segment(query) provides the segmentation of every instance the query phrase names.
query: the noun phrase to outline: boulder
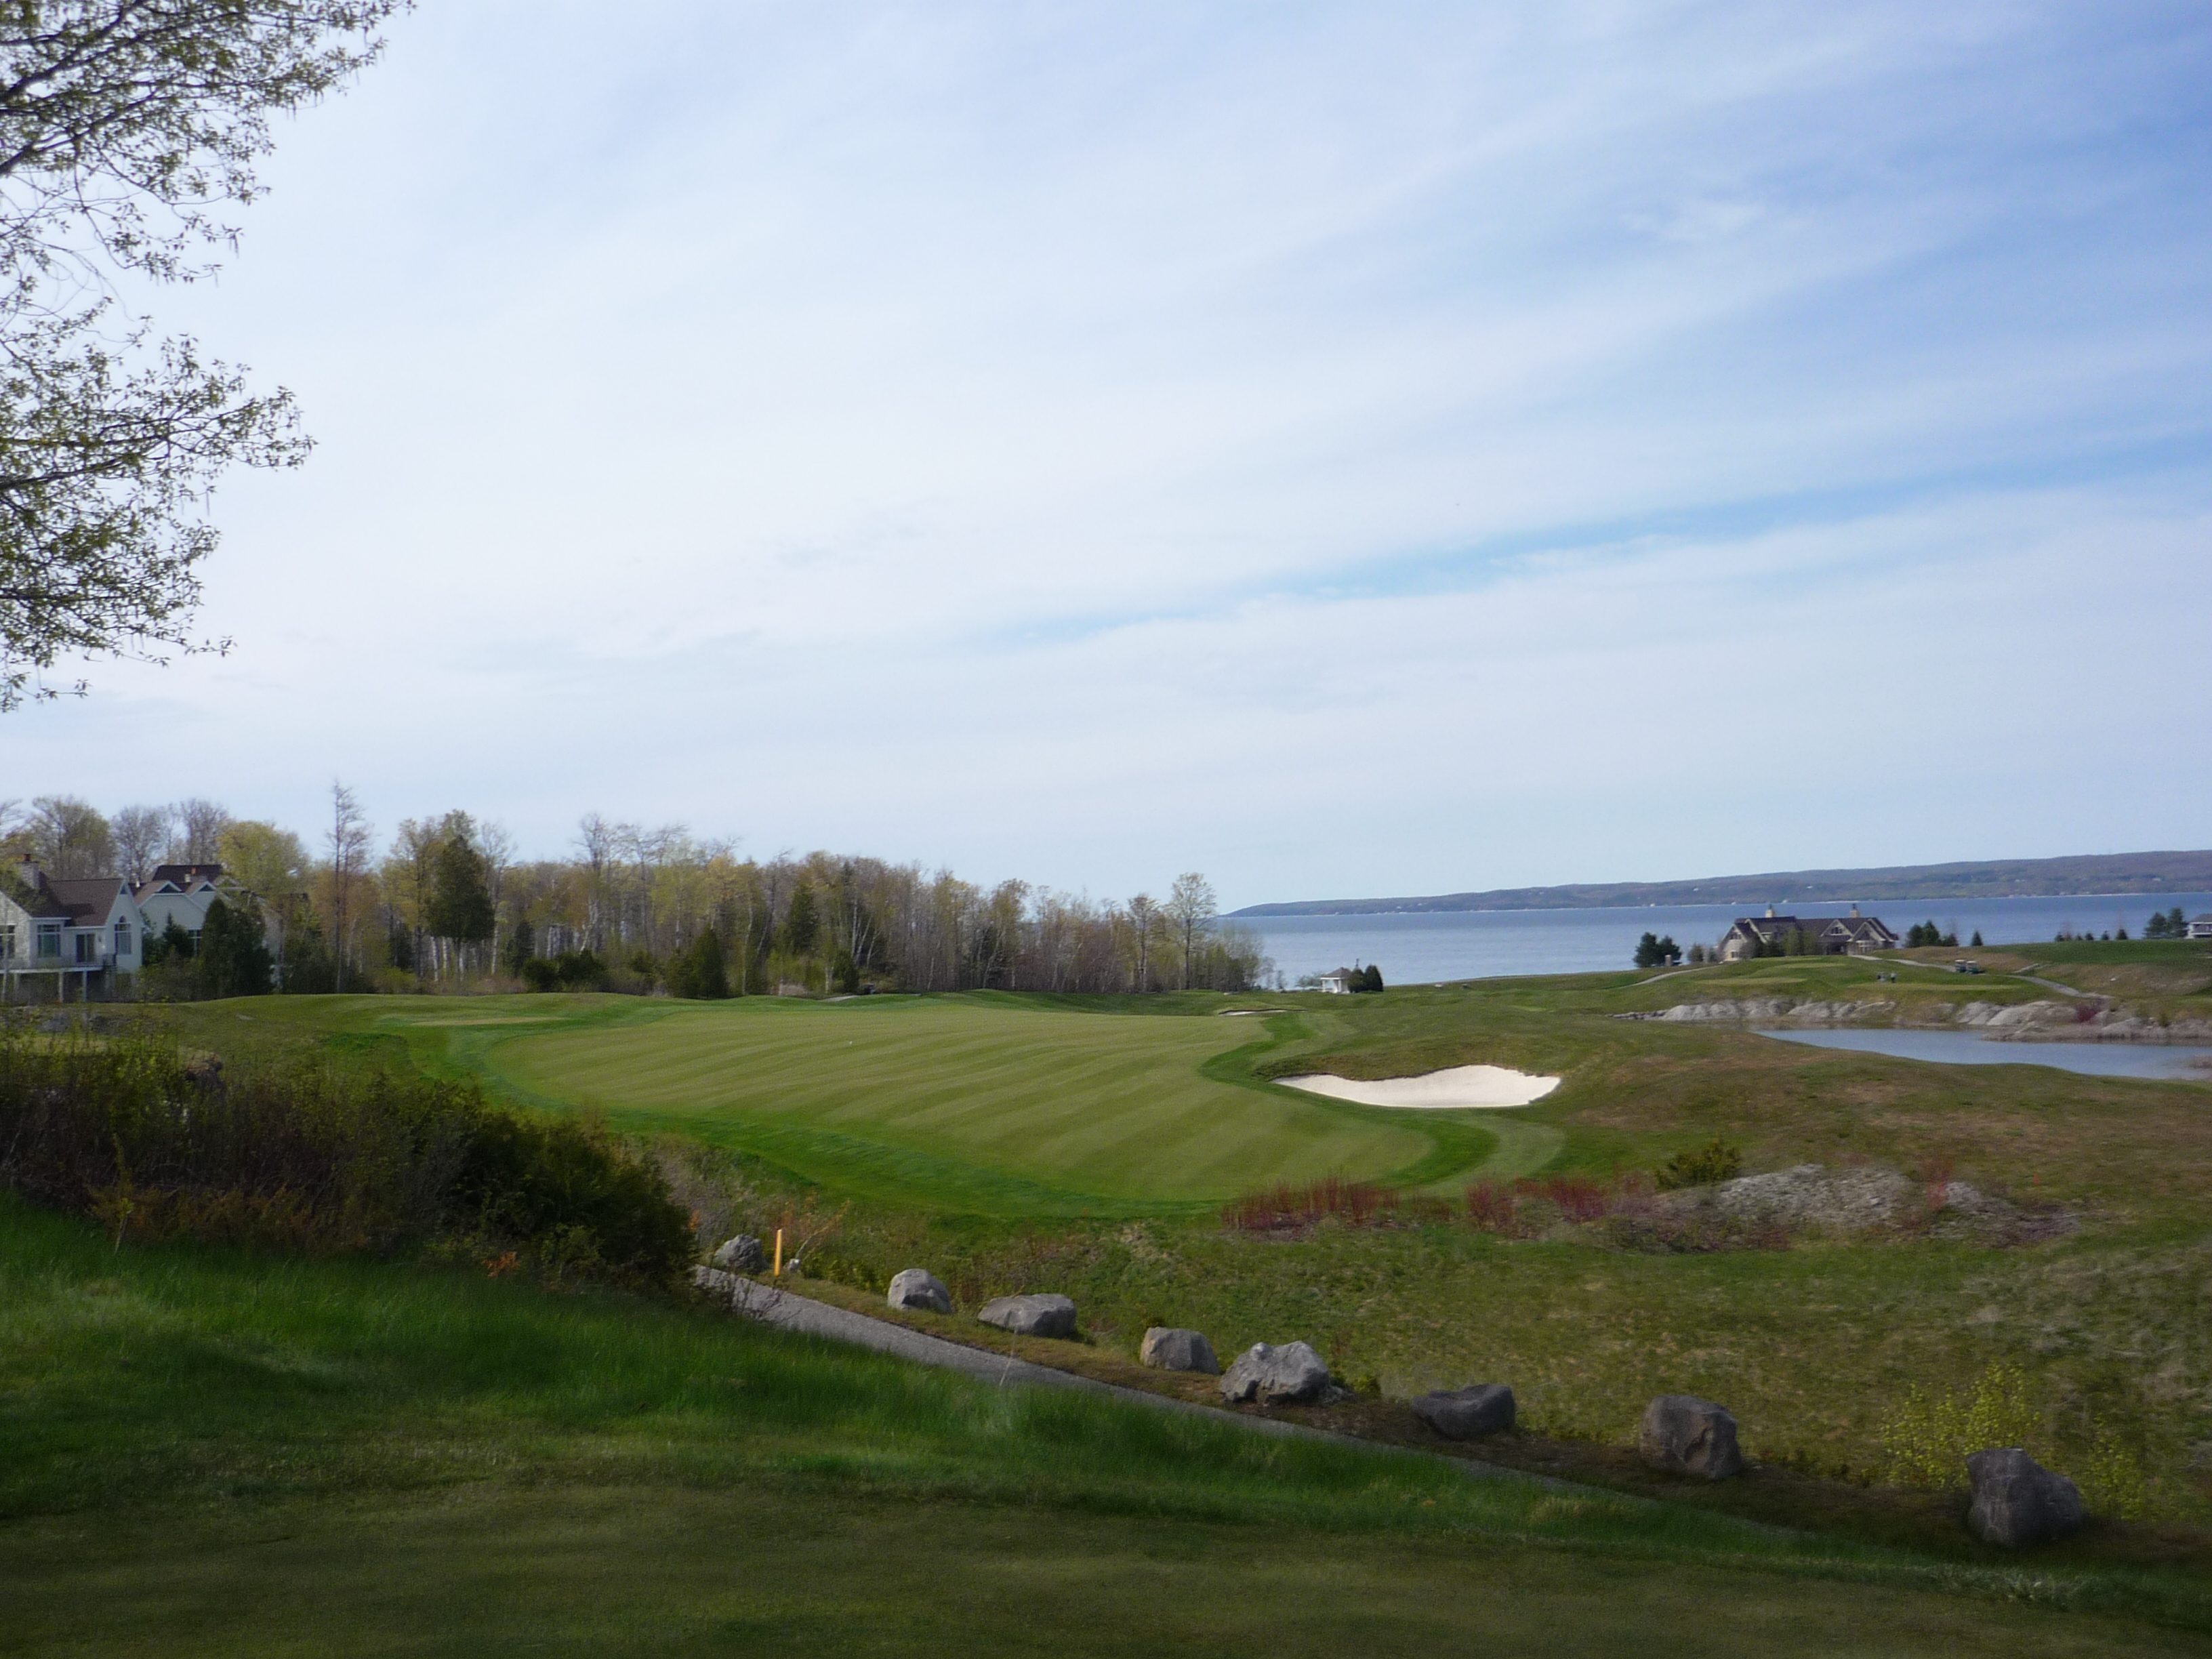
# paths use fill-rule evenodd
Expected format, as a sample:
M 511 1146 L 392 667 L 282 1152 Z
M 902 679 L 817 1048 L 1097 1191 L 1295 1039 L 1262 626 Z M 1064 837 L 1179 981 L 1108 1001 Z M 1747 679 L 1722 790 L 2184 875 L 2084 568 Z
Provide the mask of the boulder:
M 1967 1525 L 1984 1542 L 2008 1547 L 2019 1547 L 2067 1536 L 2081 1526 L 2085 1514 L 2080 1492 L 2073 1480 L 2044 1468 L 2022 1449 L 2008 1448 L 1982 1449 L 1966 1459 L 1973 1492 Z
M 1476 1383 L 1456 1390 L 1435 1390 L 1412 1401 L 1413 1413 L 1442 1438 L 1464 1440 L 1510 1430 L 1515 1426 L 1516 1406 L 1513 1392 L 1508 1385 Z
M 1296 1341 L 1279 1346 L 1257 1343 L 1231 1364 L 1218 1387 L 1224 1401 L 1231 1403 L 1256 1402 L 1264 1405 L 1298 1403 L 1319 1400 L 1331 1384 L 1327 1365 L 1308 1344 Z
M 757 1273 L 768 1265 L 766 1254 L 761 1240 L 756 1237 L 739 1235 L 726 1241 L 714 1252 L 711 1260 L 714 1267 L 729 1271 L 744 1273 Z
M 1720 1405 L 1690 1395 L 1666 1395 L 1655 1398 L 1646 1407 L 1639 1427 L 1638 1450 L 1644 1462 L 1654 1468 L 1719 1480 L 1740 1474 L 1745 1467 L 1738 1445 L 1736 1425 L 1731 1414 Z
M 924 1269 L 910 1268 L 901 1271 L 890 1280 L 887 1299 L 890 1307 L 919 1310 L 950 1314 L 952 1309 L 948 1290 L 934 1275 Z
M 1218 1376 L 1221 1367 L 1206 1336 L 1194 1330 L 1170 1328 L 1151 1328 L 1145 1333 L 1139 1356 L 1143 1364 L 1172 1370 Z
M 980 1321 L 1017 1334 L 1054 1338 L 1070 1338 L 1075 1334 L 1077 1307 L 1070 1298 L 1058 1294 L 1028 1294 L 999 1297 L 987 1304 L 976 1316 Z

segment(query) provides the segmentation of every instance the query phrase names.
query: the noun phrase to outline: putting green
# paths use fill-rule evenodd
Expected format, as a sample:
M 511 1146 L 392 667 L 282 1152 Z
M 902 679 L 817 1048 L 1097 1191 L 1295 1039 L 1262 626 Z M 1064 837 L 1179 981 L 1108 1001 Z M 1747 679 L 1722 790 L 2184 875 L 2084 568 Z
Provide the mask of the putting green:
M 760 1000 L 656 1008 L 653 1017 L 471 1033 L 469 1064 L 491 1081 L 540 1104 L 599 1109 L 618 1122 L 675 1129 L 763 1154 L 840 1189 L 1036 1213 L 1093 1203 L 1214 1202 L 1269 1184 L 1337 1173 L 1382 1180 L 1431 1172 L 1448 1142 L 1447 1161 L 1462 1166 L 1492 1144 L 1480 1131 L 1224 1079 L 1207 1063 L 1264 1037 L 1254 1021 L 1056 1011 L 980 997 L 814 1003 Z

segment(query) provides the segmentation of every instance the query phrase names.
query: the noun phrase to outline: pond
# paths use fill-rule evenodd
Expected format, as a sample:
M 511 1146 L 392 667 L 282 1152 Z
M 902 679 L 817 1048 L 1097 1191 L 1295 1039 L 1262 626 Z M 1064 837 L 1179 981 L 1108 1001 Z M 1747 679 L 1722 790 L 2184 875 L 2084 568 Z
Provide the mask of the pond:
M 1983 1065 L 2040 1065 L 2087 1075 L 2212 1082 L 2212 1048 L 2200 1046 L 2081 1042 L 2033 1042 L 1993 1040 L 1973 1031 L 1893 1029 L 1760 1030 L 1758 1035 L 1819 1047 L 1877 1053 L 1936 1063 Z

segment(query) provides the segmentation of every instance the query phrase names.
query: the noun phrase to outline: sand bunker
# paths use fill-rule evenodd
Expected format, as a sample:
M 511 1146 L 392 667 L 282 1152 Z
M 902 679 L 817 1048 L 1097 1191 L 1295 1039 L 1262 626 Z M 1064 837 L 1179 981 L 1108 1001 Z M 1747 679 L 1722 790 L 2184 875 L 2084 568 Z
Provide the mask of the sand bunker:
M 1504 1108 L 1528 1105 L 1558 1088 L 1560 1078 L 1536 1076 L 1496 1066 L 1475 1065 L 1445 1069 L 1415 1077 L 1374 1080 L 1353 1080 L 1323 1073 L 1278 1079 L 1287 1086 L 1358 1103 L 1398 1108 L 1430 1109 Z

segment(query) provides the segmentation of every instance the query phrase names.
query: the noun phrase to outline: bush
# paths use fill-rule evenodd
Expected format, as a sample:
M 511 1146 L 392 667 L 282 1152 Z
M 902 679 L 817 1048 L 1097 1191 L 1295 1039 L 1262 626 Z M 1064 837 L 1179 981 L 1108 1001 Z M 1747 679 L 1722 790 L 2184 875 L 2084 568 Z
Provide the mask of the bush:
M 1741 1150 L 1717 1138 L 1696 1151 L 1677 1152 L 1654 1173 L 1659 1190 L 1674 1190 L 1730 1180 L 1741 1173 L 1742 1160 Z
M 45 1206 L 96 1218 L 118 1240 L 181 1237 L 331 1253 L 392 1253 L 435 1247 L 477 1254 L 514 1251 L 558 1280 L 578 1273 L 641 1285 L 671 1280 L 693 1254 L 689 1224 L 659 1172 L 627 1156 L 602 1130 L 571 1121 L 526 1118 L 487 1104 L 473 1085 L 297 1062 L 228 1076 L 222 1063 L 149 1038 L 41 1037 L 11 1020 L 0 1026 L 0 1184 Z

